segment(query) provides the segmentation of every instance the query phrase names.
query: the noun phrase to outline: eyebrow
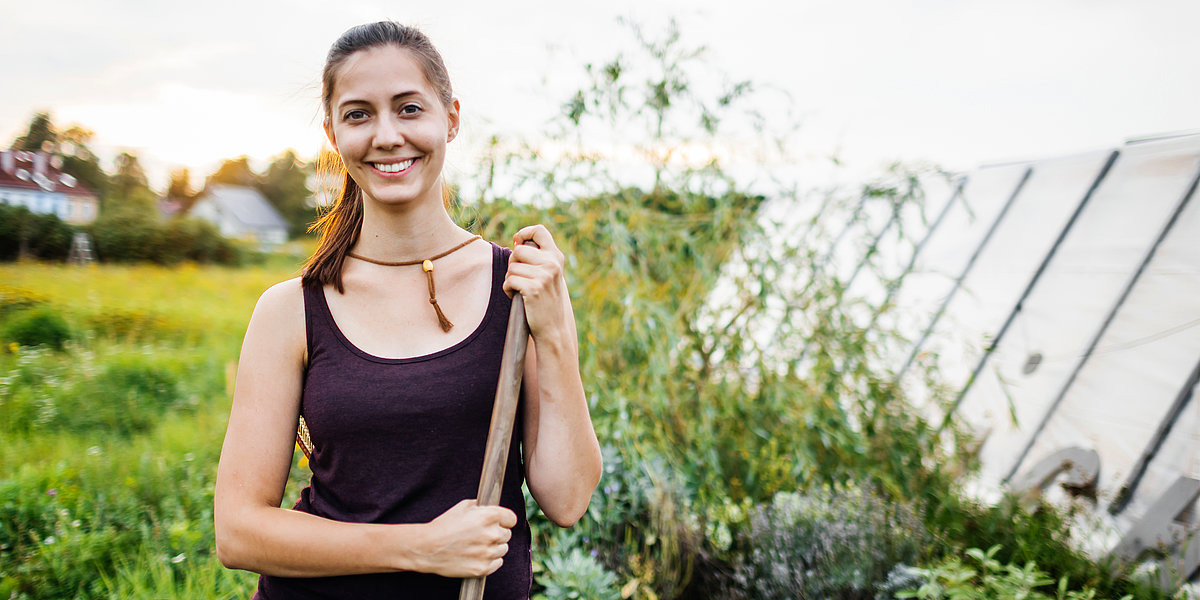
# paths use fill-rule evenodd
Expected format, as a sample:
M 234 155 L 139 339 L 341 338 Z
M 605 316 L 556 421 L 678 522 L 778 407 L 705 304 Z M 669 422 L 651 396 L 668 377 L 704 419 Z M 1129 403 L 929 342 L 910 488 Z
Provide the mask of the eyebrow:
M 411 90 L 395 94 L 391 99 L 392 102 L 412 96 L 422 96 L 421 92 L 418 90 Z M 368 101 L 363 99 L 353 98 L 339 102 L 338 108 L 341 109 L 353 104 L 372 104 Z

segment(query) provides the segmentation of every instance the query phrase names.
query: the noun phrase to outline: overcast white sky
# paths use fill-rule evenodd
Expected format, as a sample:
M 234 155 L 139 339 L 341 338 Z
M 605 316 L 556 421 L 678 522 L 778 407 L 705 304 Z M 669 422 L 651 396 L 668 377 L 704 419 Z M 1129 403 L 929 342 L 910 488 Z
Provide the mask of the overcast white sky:
M 261 161 L 290 147 L 309 157 L 322 142 L 317 119 L 320 67 L 329 44 L 350 25 L 387 18 L 421 26 L 441 49 L 464 107 L 464 140 L 451 159 L 465 169 L 471 147 L 493 131 L 534 137 L 579 79 L 583 62 L 604 60 L 631 46 L 631 35 L 616 19 L 627 16 L 653 32 L 675 16 L 689 45 L 706 45 L 713 65 L 735 77 L 787 89 L 804 120 L 794 150 L 798 158 L 838 154 L 845 160 L 865 167 L 896 159 L 929 160 L 957 170 L 1008 159 L 1040 157 L 1113 146 L 1129 137 L 1200 128 L 1200 2 L 1193 0 L 919 0 L 744 0 L 739 2 L 654 0 L 583 3 L 543 0 L 431 2 L 230 0 L 184 3 L 143 0 L 0 1 L 0 82 L 0 143 L 20 135 L 34 110 L 49 109 L 60 127 L 76 122 L 96 131 L 95 147 L 108 157 L 120 150 L 137 151 L 160 186 L 169 168 L 187 165 L 198 177 L 211 172 L 222 159 L 247 154 Z

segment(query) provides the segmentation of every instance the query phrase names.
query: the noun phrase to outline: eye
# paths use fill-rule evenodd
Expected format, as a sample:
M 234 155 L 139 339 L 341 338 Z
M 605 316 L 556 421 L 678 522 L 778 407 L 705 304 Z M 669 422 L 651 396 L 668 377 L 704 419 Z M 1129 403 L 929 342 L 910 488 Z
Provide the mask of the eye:
M 403 105 L 400 109 L 400 114 L 405 115 L 415 115 L 421 113 L 422 109 L 419 105 L 410 103 Z
M 343 117 L 343 121 L 361 121 L 367 117 L 366 111 L 359 109 L 352 109 L 354 110 L 347 111 Z

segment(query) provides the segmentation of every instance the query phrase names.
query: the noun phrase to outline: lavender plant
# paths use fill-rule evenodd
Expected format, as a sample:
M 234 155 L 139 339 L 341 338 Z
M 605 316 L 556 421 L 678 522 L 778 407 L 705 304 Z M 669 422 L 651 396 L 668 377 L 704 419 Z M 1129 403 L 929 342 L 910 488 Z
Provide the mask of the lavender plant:
M 825 489 L 802 494 L 778 493 L 771 502 L 755 510 L 745 535 L 742 559 L 734 574 L 730 596 L 758 600 L 810 599 L 873 600 L 878 587 L 895 564 L 915 562 L 921 550 L 930 538 L 921 521 L 908 505 L 890 502 L 865 487 L 849 486 L 841 490 Z

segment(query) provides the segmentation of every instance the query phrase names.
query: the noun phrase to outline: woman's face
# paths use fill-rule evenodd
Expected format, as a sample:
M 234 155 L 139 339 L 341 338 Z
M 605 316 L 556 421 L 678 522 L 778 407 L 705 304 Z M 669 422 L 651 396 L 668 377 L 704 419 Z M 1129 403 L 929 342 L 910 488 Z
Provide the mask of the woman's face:
M 447 143 L 456 136 L 459 120 L 457 99 L 450 108 L 442 103 L 417 61 L 408 51 L 392 44 L 362 50 L 348 57 L 336 73 L 325 128 L 331 142 L 339 153 L 349 174 L 363 191 L 366 199 L 386 204 L 398 204 L 426 201 L 442 202 L 440 176 L 444 162 Z

